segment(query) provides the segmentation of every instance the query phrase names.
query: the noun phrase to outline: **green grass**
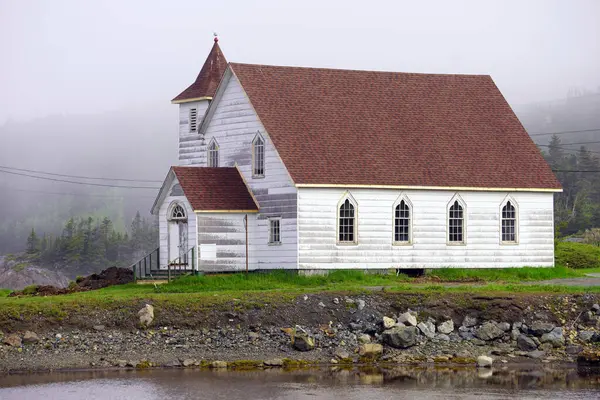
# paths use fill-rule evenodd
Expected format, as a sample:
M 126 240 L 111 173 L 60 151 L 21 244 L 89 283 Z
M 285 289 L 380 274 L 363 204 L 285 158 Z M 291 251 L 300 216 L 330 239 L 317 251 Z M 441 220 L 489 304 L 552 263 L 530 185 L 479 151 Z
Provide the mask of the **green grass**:
M 381 275 L 365 274 L 360 271 L 336 271 L 324 276 L 304 276 L 282 271 L 259 274 L 236 274 L 190 277 L 183 277 L 167 284 L 157 286 L 130 284 L 110 287 L 98 290 L 58 296 L 41 297 L 37 296 L 6 297 L 10 291 L 0 289 L 0 321 L 17 320 L 38 314 L 61 321 L 73 312 L 101 309 L 116 315 L 126 315 L 124 310 L 139 307 L 145 302 L 168 308 L 181 309 L 191 313 L 195 310 L 209 310 L 213 307 L 231 307 L 232 302 L 242 307 L 262 307 L 266 304 L 279 304 L 290 301 L 305 293 L 331 292 L 352 295 L 380 290 L 392 293 L 433 293 L 442 295 L 446 293 L 484 293 L 497 294 L 508 293 L 600 293 L 600 287 L 587 287 L 540 285 L 535 281 L 557 278 L 579 277 L 593 270 L 574 270 L 562 267 L 548 268 L 492 269 L 480 270 L 450 268 L 430 271 L 425 277 L 414 279 L 403 275 L 397 276 L 393 273 Z M 448 285 L 447 282 L 462 282 L 469 281 L 477 284 Z
M 93 291 L 46 297 L 33 296 L 13 297 L 0 297 L 0 327 L 12 322 L 41 317 L 61 323 L 70 318 L 87 314 L 101 312 L 111 316 L 116 321 L 129 321 L 144 303 L 150 303 L 162 310 L 167 310 L 183 315 L 193 315 L 198 312 L 206 312 L 222 310 L 274 307 L 294 301 L 297 297 L 307 293 L 328 293 L 353 296 L 374 292 L 359 281 L 335 283 L 327 280 L 310 278 L 309 283 L 321 282 L 322 286 L 310 286 L 302 279 L 296 281 L 297 286 L 291 285 L 295 280 L 288 281 L 286 287 L 264 287 L 268 283 L 273 283 L 273 277 L 264 279 L 252 278 L 245 285 L 237 278 L 228 280 L 224 277 L 204 286 L 199 283 L 207 278 L 187 278 L 162 287 L 161 291 L 156 291 L 153 285 L 121 285 Z M 442 284 L 420 283 L 400 280 L 386 286 L 383 290 L 387 293 L 431 294 L 441 296 L 457 293 L 496 295 L 512 295 L 516 293 L 538 294 L 600 294 L 600 287 L 578 287 L 512 283 L 502 284 L 498 283 L 446 286 Z M 366 276 L 365 281 L 370 283 L 387 277 Z M 164 292 L 168 287 L 173 292 Z
M 425 276 L 416 280 L 403 274 L 397 275 L 392 272 L 385 274 L 366 274 L 361 271 L 341 270 L 322 276 L 303 276 L 284 271 L 274 271 L 269 273 L 237 274 L 202 276 L 195 277 L 191 276 L 181 278 L 159 287 L 160 293 L 193 293 L 223 291 L 254 291 L 300 289 L 310 289 L 341 290 L 377 286 L 393 286 L 402 283 L 426 283 L 430 281 L 441 282 L 476 282 L 513 283 L 528 282 L 562 278 L 574 278 L 583 276 L 588 270 L 576 270 L 563 267 L 545 268 L 528 268 L 486 269 L 473 269 L 449 268 L 429 270 Z
M 462 282 L 474 281 L 515 283 L 537 281 L 566 278 L 574 278 L 583 276 L 588 270 L 577 270 L 559 266 L 551 268 L 544 268 L 526 267 L 522 268 L 484 269 L 443 268 L 443 269 L 428 270 L 428 276 L 433 277 L 437 277 L 443 282 L 449 282 L 453 281 Z
M 8 296 L 11 292 L 11 290 L 7 289 L 0 289 L 0 298 L 7 297 L 8 297 Z
M 325 289 L 391 285 L 409 281 L 408 277 L 404 275 L 397 276 L 393 273 L 383 274 L 366 274 L 361 271 L 342 270 L 332 272 L 328 275 L 318 276 L 304 276 L 284 271 L 275 271 L 267 273 L 236 274 L 189 277 L 183 277 L 160 287 L 160 292 L 167 293 L 183 293 L 225 291 L 252 291 L 300 289 L 305 288 L 320 288 Z

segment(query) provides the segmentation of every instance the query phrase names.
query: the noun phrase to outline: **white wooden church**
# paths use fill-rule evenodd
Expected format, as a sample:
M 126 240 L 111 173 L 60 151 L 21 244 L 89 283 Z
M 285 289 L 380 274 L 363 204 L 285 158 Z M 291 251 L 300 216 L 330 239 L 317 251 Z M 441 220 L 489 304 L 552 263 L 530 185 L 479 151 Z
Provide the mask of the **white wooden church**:
M 308 271 L 331 269 L 401 269 L 455 267 L 487 268 L 491 267 L 554 266 L 553 192 L 562 191 L 559 183 L 490 76 L 403 73 L 290 67 L 228 63 L 216 40 L 196 80 L 171 102 L 179 106 L 179 166 L 171 167 L 151 211 L 160 217 L 160 266 L 190 264 L 197 270 L 208 272 L 281 269 Z

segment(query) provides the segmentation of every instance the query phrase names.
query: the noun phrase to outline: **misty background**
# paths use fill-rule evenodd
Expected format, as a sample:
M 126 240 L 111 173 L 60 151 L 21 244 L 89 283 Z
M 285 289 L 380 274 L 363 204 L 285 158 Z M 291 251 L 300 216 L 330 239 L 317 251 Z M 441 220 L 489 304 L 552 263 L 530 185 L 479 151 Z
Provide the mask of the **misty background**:
M 552 1 L 376 1 L 366 2 L 338 1 L 150 1 L 0 0 L 0 255 L 26 250 L 27 239 L 34 227 L 40 243 L 44 234 L 57 238 L 81 234 L 83 245 L 90 235 L 103 236 L 103 251 L 125 261 L 153 246 L 149 210 L 170 165 L 177 163 L 178 113 L 169 101 L 194 81 L 213 43 L 213 31 L 219 34 L 221 48 L 229 61 L 268 64 L 412 72 L 490 74 L 542 151 L 548 152 L 553 131 L 560 133 L 559 154 L 553 154 L 555 166 L 574 167 L 583 142 L 592 158 L 600 152 L 600 125 L 600 2 L 596 0 Z M 600 226 L 600 213 L 564 229 L 564 234 L 574 233 L 582 227 Z M 138 211 L 144 220 L 143 243 L 132 244 Z M 591 185 L 600 185 L 596 174 L 589 178 Z M 577 181 L 578 177 L 571 174 L 562 178 Z M 83 183 L 128 187 L 91 186 Z M 52 246 L 68 247 L 66 241 Z M 573 206 L 566 198 L 565 210 Z M 66 255 L 58 261 L 72 262 Z M 76 228 L 67 226 L 71 217 Z M 54 179 L 35 179 L 31 175 Z M 88 260 L 97 255 L 90 251 Z M 89 262 L 76 257 L 78 263 Z

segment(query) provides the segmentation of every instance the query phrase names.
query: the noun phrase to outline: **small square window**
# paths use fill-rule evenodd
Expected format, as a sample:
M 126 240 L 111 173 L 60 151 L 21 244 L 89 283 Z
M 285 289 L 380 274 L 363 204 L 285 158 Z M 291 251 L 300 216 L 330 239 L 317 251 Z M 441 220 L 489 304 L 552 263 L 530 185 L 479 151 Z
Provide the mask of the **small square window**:
M 281 242 L 281 219 L 279 218 L 272 218 L 270 219 L 269 220 L 269 244 L 280 244 Z

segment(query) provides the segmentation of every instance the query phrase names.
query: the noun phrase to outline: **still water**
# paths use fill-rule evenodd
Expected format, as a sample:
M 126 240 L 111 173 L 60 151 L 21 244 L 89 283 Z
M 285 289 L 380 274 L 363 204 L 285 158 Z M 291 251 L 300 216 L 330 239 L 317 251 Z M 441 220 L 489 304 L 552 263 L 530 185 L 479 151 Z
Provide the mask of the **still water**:
M 329 369 L 288 372 L 277 370 L 243 372 L 182 370 L 75 372 L 0 376 L 0 399 L 5 400 L 43 399 L 47 400 L 96 399 L 160 400 L 173 399 L 223 399 L 232 400 L 269 399 L 310 400 L 329 399 L 426 399 L 430 400 L 477 399 L 600 399 L 600 376 L 595 372 L 559 369 L 540 370 L 539 368 L 478 371 L 471 369 L 429 368 L 401 367 L 387 370 L 335 370 Z

